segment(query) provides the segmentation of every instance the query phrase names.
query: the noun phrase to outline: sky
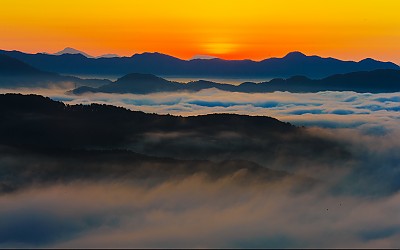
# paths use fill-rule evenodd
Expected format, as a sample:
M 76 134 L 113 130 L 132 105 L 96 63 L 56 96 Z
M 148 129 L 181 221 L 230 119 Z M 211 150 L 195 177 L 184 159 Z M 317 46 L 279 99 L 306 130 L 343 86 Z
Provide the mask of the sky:
M 349 60 L 359 60 L 367 57 L 400 63 L 400 20 L 398 13 L 400 2 L 396 0 L 364 1 L 346 1 L 342 0 L 328 1 L 309 0 L 299 1 L 294 0 L 280 1 L 249 0 L 245 1 L 215 0 L 196 1 L 178 0 L 165 1 L 161 0 L 136 1 L 126 0 L 89 0 L 85 1 L 71 0 L 4 0 L 2 4 L 0 19 L 0 49 L 21 51 L 34 53 L 43 51 L 53 53 L 61 50 L 65 47 L 73 47 L 95 56 L 111 53 L 126 56 L 143 52 L 159 52 L 172 55 L 186 60 L 196 55 L 211 55 L 226 59 L 247 59 L 260 60 L 264 58 L 283 56 L 291 51 L 299 51 L 311 55 L 329 56 Z

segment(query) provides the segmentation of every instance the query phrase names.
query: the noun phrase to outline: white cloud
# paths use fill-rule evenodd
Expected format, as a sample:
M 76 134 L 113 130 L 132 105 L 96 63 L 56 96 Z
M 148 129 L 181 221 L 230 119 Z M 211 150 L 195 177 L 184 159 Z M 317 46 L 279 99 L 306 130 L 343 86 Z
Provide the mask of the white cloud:
M 56 185 L 45 188 L 36 188 L 0 196 L 0 239 L 4 246 L 12 245 L 12 239 L 19 240 L 18 235 L 8 238 L 6 233 L 13 229 L 21 233 L 20 239 L 24 238 L 23 232 L 31 233 L 33 225 L 42 225 L 40 233 L 51 235 L 37 243 L 27 240 L 28 246 L 43 245 L 53 247 L 258 247 L 386 247 L 397 248 L 400 231 L 399 186 L 395 182 L 399 175 L 400 125 L 400 93 L 380 94 L 364 94 L 349 92 L 294 93 L 280 92 L 259 94 L 229 93 L 213 89 L 192 93 L 161 93 L 145 95 L 121 94 L 89 94 L 81 96 L 65 95 L 65 89 L 37 90 L 21 90 L 17 92 L 42 94 L 69 104 L 88 103 L 104 103 L 152 113 L 183 115 L 195 115 L 213 113 L 232 113 L 270 116 L 300 125 L 316 126 L 308 129 L 312 134 L 339 141 L 350 150 L 357 162 L 351 162 L 358 172 L 366 172 L 348 180 L 339 168 L 330 169 L 318 176 L 322 179 L 326 178 L 329 187 L 305 193 L 294 193 L 288 190 L 291 182 L 282 182 L 271 185 L 254 184 L 247 186 L 240 185 L 227 178 L 211 182 L 197 175 L 179 181 L 171 180 L 150 188 L 137 185 L 118 183 L 72 183 L 68 185 Z M 391 193 L 363 196 L 362 188 L 386 184 L 390 186 L 396 184 Z M 352 185 L 360 188 L 360 193 L 332 192 L 332 187 L 346 183 L 352 180 Z M 18 220 L 19 216 L 27 214 L 41 219 L 37 221 Z M 308 166 L 303 171 L 309 171 L 314 166 Z
M 170 114 L 187 116 L 214 113 L 233 113 L 253 115 L 262 115 L 271 116 L 284 121 L 293 122 L 299 125 L 319 125 L 331 127 L 337 126 L 341 127 L 358 126 L 366 123 L 390 125 L 390 123 L 397 123 L 400 118 L 400 93 L 388 93 L 378 94 L 347 92 L 292 93 L 286 92 L 262 93 L 248 93 L 226 92 L 214 89 L 209 89 L 194 93 L 183 92 L 159 93 L 143 95 L 127 94 L 89 94 L 78 96 L 65 94 L 66 89 L 22 89 L 17 92 L 28 93 L 35 93 L 51 97 L 69 104 L 86 104 L 94 102 L 121 106 L 133 110 L 138 110 L 151 113 Z M 11 92 L 3 89 L 2 93 Z

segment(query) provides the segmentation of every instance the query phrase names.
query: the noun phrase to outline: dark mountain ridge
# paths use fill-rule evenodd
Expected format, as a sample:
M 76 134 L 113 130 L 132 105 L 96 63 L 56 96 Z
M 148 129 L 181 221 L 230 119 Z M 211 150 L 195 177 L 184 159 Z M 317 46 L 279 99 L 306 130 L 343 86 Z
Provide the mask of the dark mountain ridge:
M 322 78 L 330 75 L 360 71 L 369 71 L 377 69 L 399 69 L 399 66 L 390 62 L 382 62 L 370 59 L 365 59 L 359 62 L 349 61 L 344 61 L 332 58 L 324 58 L 317 56 L 307 56 L 299 52 L 292 52 L 281 58 L 271 58 L 260 61 L 244 60 L 202 59 L 184 60 L 167 55 L 158 53 L 148 53 L 136 54 L 130 57 L 106 58 L 88 58 L 81 54 L 72 54 L 52 55 L 40 53 L 36 54 L 29 54 L 17 51 L 8 51 L 0 50 L 0 54 L 5 54 L 20 60 L 42 70 L 72 75 L 109 75 L 120 76 L 135 72 L 145 73 L 163 76 L 211 77 L 265 77 L 269 78 L 278 77 L 289 77 L 295 75 L 302 75 L 312 78 Z
M 375 71 L 355 72 L 351 73 L 334 75 L 318 80 L 310 79 L 304 76 L 294 76 L 287 79 L 278 78 L 265 82 L 260 83 L 246 82 L 239 85 L 222 84 L 203 80 L 195 81 L 185 84 L 169 81 L 153 75 L 136 73 L 127 75 L 119 79 L 113 83 L 96 88 L 83 87 L 73 90 L 72 93 L 77 94 L 81 94 L 89 92 L 98 93 L 128 93 L 143 94 L 160 92 L 183 91 L 198 91 L 213 88 L 225 91 L 234 92 L 255 93 L 259 93 L 279 91 L 300 92 L 340 91 L 348 91 L 378 93 L 395 92 L 400 92 L 400 70 L 373 70 Z
M 43 71 L 12 57 L 0 53 L 0 87 L 10 88 L 27 87 L 41 87 L 58 86 L 62 85 L 66 83 L 71 83 L 77 86 L 85 85 L 94 86 L 98 86 L 110 83 L 112 82 L 108 80 L 94 79 L 81 79 L 76 77 L 59 75 L 60 74 L 49 72 Z
M 355 72 L 334 75 L 321 79 L 317 80 L 302 76 L 294 76 L 286 79 L 280 78 L 276 78 L 267 82 L 257 83 L 246 82 L 238 86 L 227 84 L 222 84 L 210 81 L 203 80 L 195 81 L 184 84 L 164 79 L 151 74 L 141 73 L 133 73 L 123 76 L 114 82 L 102 79 L 81 79 L 77 77 L 58 75 L 60 74 L 43 71 L 10 56 L 0 54 L 0 87 L 6 88 L 33 87 L 31 88 L 40 87 L 59 86 L 65 84 L 72 84 L 79 87 L 71 92 L 78 94 L 89 92 L 116 93 L 132 93 L 143 94 L 159 92 L 184 91 L 198 91 L 210 88 L 214 88 L 226 91 L 251 93 L 256 92 L 288 91 L 293 92 L 343 91 L 370 92 L 378 93 L 381 92 L 395 92 L 400 91 L 399 85 L 400 79 L 400 70 L 383 69 L 379 70 Z M 292 54 L 288 56 L 293 60 L 301 60 L 306 56 L 296 54 Z M 153 65 L 153 67 L 158 67 L 158 65 Z M 211 60 L 220 60 L 218 59 L 208 59 Z
M 288 145 L 295 148 L 302 144 L 299 150 L 291 152 L 292 156 L 315 158 L 316 155 L 304 154 L 304 146 L 308 145 L 307 151 L 316 149 L 322 157 L 324 152 L 329 154 L 338 150 L 336 146 L 320 139 L 309 136 L 303 129 L 270 117 L 237 115 L 233 114 L 214 114 L 185 117 L 166 115 L 148 114 L 108 105 L 69 105 L 36 95 L 2 94 L 0 98 L 0 145 L 41 148 L 106 149 L 129 149 L 141 153 L 159 156 L 196 159 L 205 159 L 216 157 L 220 159 L 234 159 L 242 154 L 252 154 L 262 150 L 264 156 L 271 160 L 277 149 L 281 150 Z M 244 159 L 252 158 L 248 155 Z
M 143 94 L 153 92 L 164 92 L 175 91 L 184 89 L 182 84 L 175 82 L 169 81 L 151 74 L 146 74 L 132 73 L 120 78 L 116 82 L 106 85 L 104 85 L 98 88 L 98 92 L 113 93 L 129 93 L 133 88 L 135 91 L 135 93 Z
M 211 180 L 226 177 L 242 183 L 258 182 L 262 184 L 292 176 L 299 185 L 295 185 L 296 192 L 311 184 L 315 184 L 315 180 L 290 174 L 290 166 L 294 166 L 300 161 L 314 164 L 347 160 L 351 156 L 346 149 L 336 142 L 312 135 L 303 129 L 270 117 L 226 114 L 215 114 L 187 117 L 165 115 L 149 114 L 108 105 L 68 105 L 38 95 L 0 94 L 0 159 L 7 159 L 2 162 L 0 180 L 0 192 L 10 192 L 34 185 L 44 185 L 74 181 L 113 181 L 117 179 L 129 182 L 135 182 L 153 185 L 169 179 L 175 180 L 193 175 L 202 176 Z

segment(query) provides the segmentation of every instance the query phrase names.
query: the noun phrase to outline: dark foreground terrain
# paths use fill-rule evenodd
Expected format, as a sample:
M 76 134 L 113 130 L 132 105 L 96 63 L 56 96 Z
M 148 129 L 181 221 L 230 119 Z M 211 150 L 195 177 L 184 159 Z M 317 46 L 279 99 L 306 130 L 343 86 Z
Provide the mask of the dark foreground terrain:
M 0 151 L 2 163 L 0 181 L 0 189 L 4 192 L 13 191 L 28 185 L 89 179 L 94 180 L 114 180 L 139 181 L 143 179 L 153 178 L 154 182 L 198 174 L 205 175 L 212 179 L 229 176 L 234 176 L 245 182 L 259 181 L 264 182 L 292 176 L 291 172 L 298 162 L 317 163 L 332 162 L 333 158 L 340 162 L 352 156 L 338 143 L 311 135 L 302 128 L 268 117 L 221 114 L 187 117 L 182 117 L 167 115 L 147 114 L 113 106 L 95 104 L 70 106 L 41 96 L 33 95 L 6 94 L 0 96 Z M 297 176 L 299 183 L 307 184 L 315 183 L 309 178 Z

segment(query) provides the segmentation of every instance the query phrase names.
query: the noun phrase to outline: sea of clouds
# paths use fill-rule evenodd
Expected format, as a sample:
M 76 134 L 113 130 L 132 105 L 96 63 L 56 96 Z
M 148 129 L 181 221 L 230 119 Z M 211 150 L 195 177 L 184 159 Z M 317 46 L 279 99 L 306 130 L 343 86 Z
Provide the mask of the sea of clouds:
M 68 104 L 78 104 L 101 103 L 114 105 L 150 113 L 181 115 L 185 116 L 215 113 L 231 113 L 270 116 L 299 125 L 312 125 L 331 128 L 344 127 L 356 127 L 367 124 L 371 126 L 376 125 L 383 125 L 391 127 L 390 122 L 400 120 L 400 93 L 385 93 L 379 94 L 348 92 L 338 92 L 330 91 L 314 93 L 291 93 L 287 92 L 257 93 L 226 92 L 215 89 L 209 89 L 196 92 L 180 92 L 158 93 L 141 95 L 131 94 L 109 94 L 99 93 L 80 95 L 65 94 L 65 89 L 27 89 L 13 90 L 1 89 L 1 93 L 15 92 L 24 93 L 37 93 Z
M 40 246 L 53 247 L 273 247 L 352 247 L 399 248 L 400 228 L 400 139 L 400 93 L 377 94 L 346 92 L 295 93 L 281 92 L 254 94 L 225 92 L 213 89 L 205 90 L 195 93 L 160 93 L 143 95 L 125 94 L 90 94 L 78 96 L 66 94 L 64 89 L 29 89 L 17 91 L 22 93 L 36 93 L 70 104 L 104 103 L 146 112 L 187 116 L 214 113 L 231 113 L 269 116 L 300 126 L 307 126 L 309 133 L 340 142 L 353 156 L 347 164 L 353 168 L 349 173 L 339 166 L 318 173 L 319 166 L 300 167 L 294 174 L 308 175 L 321 180 L 323 184 L 306 191 L 293 192 L 291 178 L 264 184 L 257 182 L 245 185 L 228 176 L 213 181 L 196 174 L 183 179 L 169 180 L 151 186 L 117 180 L 99 181 L 78 180 L 68 183 L 56 183 L 48 186 L 36 186 L 16 192 L 0 194 L 0 246 L 36 247 Z M 16 91 L 0 90 L 4 93 Z M 339 187 L 351 187 L 346 190 Z

